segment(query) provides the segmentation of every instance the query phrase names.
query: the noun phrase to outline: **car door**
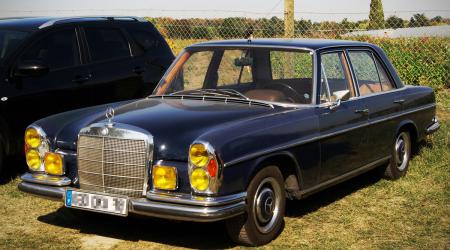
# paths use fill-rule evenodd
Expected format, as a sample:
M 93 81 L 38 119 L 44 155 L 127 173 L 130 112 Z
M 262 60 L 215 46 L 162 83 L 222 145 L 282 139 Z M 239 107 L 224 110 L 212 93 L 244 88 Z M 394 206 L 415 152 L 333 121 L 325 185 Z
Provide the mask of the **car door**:
M 349 50 L 348 53 L 356 80 L 360 97 L 367 106 L 370 126 L 368 128 L 368 133 L 371 150 L 365 152 L 364 157 L 371 162 L 373 162 L 389 155 L 398 123 L 398 118 L 390 119 L 402 111 L 402 105 L 404 100 L 400 91 L 396 91 L 392 78 L 387 72 L 385 67 L 372 50 Z
M 59 29 L 50 31 L 35 38 L 35 41 L 25 48 L 14 63 L 10 75 L 10 92 L 8 97 L 7 108 L 5 108 L 8 117 L 12 118 L 9 122 L 10 125 L 19 129 L 20 131 L 31 122 L 49 115 L 72 109 L 78 107 L 82 104 L 82 100 L 77 89 L 78 85 L 73 80 L 85 73 L 85 69 L 81 64 L 79 45 L 77 32 L 75 26 L 69 26 Z M 29 74 L 18 74 L 19 65 L 23 65 L 29 63 L 42 65 L 49 70 L 39 75 Z
M 367 108 L 363 100 L 357 98 L 352 76 L 345 52 L 342 50 L 323 52 L 320 57 L 321 63 L 321 75 L 320 98 L 321 104 L 318 110 L 319 122 L 321 137 L 321 162 L 320 181 L 325 181 L 340 176 L 366 164 L 368 162 L 362 156 L 362 152 L 368 149 L 367 133 L 368 117 L 366 110 Z M 339 93 L 348 92 L 349 98 L 338 103 L 336 99 Z
M 94 23 L 92 24 L 83 24 L 82 28 L 85 42 L 88 53 L 88 63 L 90 78 L 88 82 L 84 83 L 83 91 L 88 99 L 93 104 L 105 103 L 136 98 L 139 94 L 139 90 L 142 85 L 141 71 L 135 69 L 129 42 L 119 26 L 112 24 L 105 24 Z

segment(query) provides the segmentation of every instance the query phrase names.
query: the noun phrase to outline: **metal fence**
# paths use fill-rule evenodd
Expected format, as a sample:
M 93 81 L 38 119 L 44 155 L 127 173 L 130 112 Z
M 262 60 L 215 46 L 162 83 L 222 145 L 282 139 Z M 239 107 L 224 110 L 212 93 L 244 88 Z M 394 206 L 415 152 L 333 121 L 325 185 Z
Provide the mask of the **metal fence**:
M 449 74 L 450 70 L 450 19 L 438 16 L 430 19 L 424 14 L 415 14 L 408 21 L 394 16 L 374 18 L 358 21 L 350 21 L 346 17 L 340 21 L 327 21 L 315 22 L 308 20 L 295 20 L 288 27 L 283 19 L 276 16 L 269 18 L 255 18 L 235 17 L 206 19 L 208 18 L 174 18 L 168 17 L 148 18 L 160 31 L 166 38 L 176 54 L 183 48 L 191 44 L 203 41 L 220 39 L 253 38 L 312 38 L 345 39 L 370 42 L 378 45 L 385 50 L 405 83 L 428 85 L 437 88 L 450 88 Z M 326 21 L 326 17 L 320 19 Z

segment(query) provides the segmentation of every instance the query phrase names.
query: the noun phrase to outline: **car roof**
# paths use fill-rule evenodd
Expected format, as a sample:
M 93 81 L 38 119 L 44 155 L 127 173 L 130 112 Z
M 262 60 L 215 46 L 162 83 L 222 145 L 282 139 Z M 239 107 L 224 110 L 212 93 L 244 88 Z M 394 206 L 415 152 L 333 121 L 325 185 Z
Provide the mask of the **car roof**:
M 140 18 L 136 17 L 120 16 L 95 16 L 93 17 L 19 17 L 0 19 L 0 28 L 26 31 L 30 32 L 45 28 L 51 26 L 55 24 L 66 23 L 93 22 L 118 21 L 144 21 L 145 19 Z
M 373 45 L 369 43 L 347 40 L 320 39 L 294 39 L 274 38 L 269 39 L 252 39 L 250 40 L 246 39 L 224 40 L 205 42 L 192 45 L 191 47 L 212 47 L 216 46 L 220 47 L 233 46 L 256 46 L 291 47 L 304 48 L 313 50 L 317 50 L 326 48 L 330 47 L 361 46 L 366 46 L 373 47 Z

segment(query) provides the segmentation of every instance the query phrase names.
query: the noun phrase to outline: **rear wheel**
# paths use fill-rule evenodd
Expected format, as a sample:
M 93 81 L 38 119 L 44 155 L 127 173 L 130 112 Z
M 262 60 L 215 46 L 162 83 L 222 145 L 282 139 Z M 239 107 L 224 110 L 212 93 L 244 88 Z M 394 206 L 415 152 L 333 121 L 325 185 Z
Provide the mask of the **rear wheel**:
M 384 176 L 389 179 L 397 179 L 405 175 L 409 167 L 409 163 L 411 155 L 411 150 L 412 146 L 410 133 L 407 131 L 401 131 L 397 136 L 394 143 L 392 150 L 392 154 L 390 162 L 385 171 Z
M 283 177 L 279 169 L 274 166 L 269 166 L 258 172 L 251 182 L 247 190 L 247 213 L 228 220 L 226 221 L 227 231 L 231 238 L 237 243 L 250 246 L 256 246 L 265 244 L 276 238 L 281 231 L 283 226 L 283 220 L 286 202 Z

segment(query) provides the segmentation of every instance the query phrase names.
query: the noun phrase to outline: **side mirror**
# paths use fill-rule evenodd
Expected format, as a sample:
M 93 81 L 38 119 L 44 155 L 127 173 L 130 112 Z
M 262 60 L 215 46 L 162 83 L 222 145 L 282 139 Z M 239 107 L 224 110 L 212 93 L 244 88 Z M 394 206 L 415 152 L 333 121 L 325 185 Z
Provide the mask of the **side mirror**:
M 40 76 L 45 74 L 49 72 L 49 67 L 42 62 L 40 61 L 26 61 L 18 64 L 15 70 L 14 75 L 17 76 Z
M 330 104 L 329 108 L 330 110 L 334 110 L 338 108 L 341 104 L 341 101 L 344 101 L 349 100 L 350 96 L 350 91 L 348 90 L 343 90 L 341 91 L 337 91 L 333 92 L 333 95 L 336 101 L 334 101 Z

